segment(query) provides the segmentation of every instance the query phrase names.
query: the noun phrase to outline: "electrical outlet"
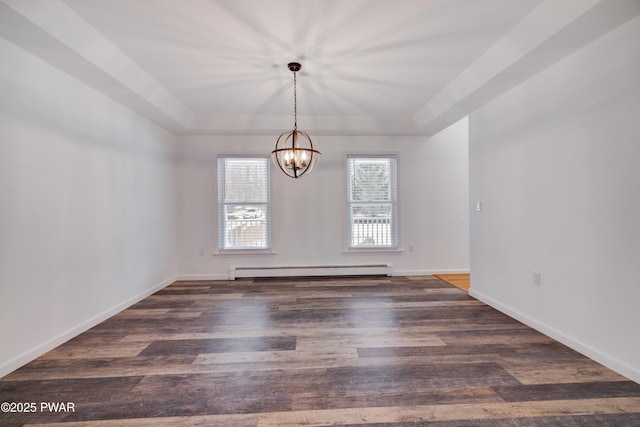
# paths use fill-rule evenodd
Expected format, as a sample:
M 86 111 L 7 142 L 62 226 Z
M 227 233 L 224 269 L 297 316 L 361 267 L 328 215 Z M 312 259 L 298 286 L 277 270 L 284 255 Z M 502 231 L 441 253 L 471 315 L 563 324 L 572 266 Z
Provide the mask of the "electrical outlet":
M 538 272 L 534 271 L 532 274 L 532 282 L 534 286 L 541 286 L 541 276 L 540 272 Z
M 483 207 L 482 204 L 483 204 L 482 201 L 477 201 L 476 206 L 476 211 L 481 212 L 482 212 Z

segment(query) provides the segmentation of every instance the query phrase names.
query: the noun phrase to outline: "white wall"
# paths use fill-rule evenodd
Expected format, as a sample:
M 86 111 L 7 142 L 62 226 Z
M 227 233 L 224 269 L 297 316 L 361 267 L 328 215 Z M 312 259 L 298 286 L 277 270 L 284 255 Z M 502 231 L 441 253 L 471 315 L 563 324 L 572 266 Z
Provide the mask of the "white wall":
M 640 18 L 635 18 L 480 109 L 470 116 L 470 197 L 472 210 L 479 199 L 483 201 L 483 212 L 471 211 L 471 293 L 640 383 L 640 341 L 637 330 L 640 320 L 640 142 Z M 541 272 L 541 287 L 532 286 L 532 271 Z
M 151 123 L 22 50 L 0 39 L 0 192 L 0 377 L 172 280 L 176 273 L 175 249 L 176 245 L 174 169 L 172 162 L 172 137 Z
M 211 254 L 217 251 L 217 217 L 216 156 L 220 154 L 269 154 L 276 137 L 263 136 L 182 136 L 179 141 L 178 176 L 179 272 L 181 278 L 227 278 L 229 266 L 331 265 L 385 263 L 393 264 L 395 274 L 430 274 L 434 272 L 468 272 L 468 127 L 465 119 L 429 139 L 418 137 L 379 137 L 327 136 L 314 138 L 322 155 L 316 170 L 308 176 L 298 180 L 291 179 L 272 166 L 272 244 L 275 255 L 223 256 Z M 346 254 L 346 153 L 396 153 L 399 157 L 399 242 L 402 252 L 374 254 Z

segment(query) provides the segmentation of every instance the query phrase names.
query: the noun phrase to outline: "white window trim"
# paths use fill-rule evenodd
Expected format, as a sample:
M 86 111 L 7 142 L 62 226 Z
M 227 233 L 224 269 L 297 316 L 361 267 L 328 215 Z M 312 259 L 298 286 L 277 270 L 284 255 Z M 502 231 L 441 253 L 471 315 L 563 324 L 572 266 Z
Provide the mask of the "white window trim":
M 387 247 L 383 247 L 377 248 L 373 247 L 369 248 L 355 248 L 351 249 L 348 248 L 343 251 L 343 255 L 375 255 L 388 254 L 393 255 L 400 254 L 404 253 L 404 249 L 400 248 L 395 249 Z
M 216 252 L 212 253 L 213 256 L 233 256 L 254 255 L 277 255 L 277 252 L 270 249 L 221 249 Z
M 216 244 L 217 250 L 212 253 L 213 256 L 231 256 L 254 255 L 274 255 L 277 253 L 273 251 L 271 220 L 272 215 L 271 210 L 271 166 L 270 156 L 266 155 L 262 153 L 258 154 L 242 153 L 244 154 L 221 154 L 217 155 L 215 164 L 216 170 L 215 176 L 216 182 L 216 207 L 215 211 L 216 221 Z M 252 248 L 250 247 L 228 248 L 223 248 L 221 242 L 224 237 L 220 232 L 220 223 L 221 219 L 220 214 L 221 210 L 220 205 L 220 196 L 219 192 L 220 184 L 219 180 L 220 178 L 219 163 L 220 159 L 226 159 L 224 158 L 243 159 L 241 158 L 254 159 L 258 158 L 267 160 L 268 181 L 267 188 L 267 204 L 269 211 L 267 229 L 267 238 L 268 246 Z
M 348 255 L 385 254 L 400 254 L 404 252 L 401 246 L 400 219 L 400 154 L 397 152 L 381 152 L 375 153 L 367 152 L 363 153 L 353 152 L 347 152 L 345 156 L 345 173 L 346 177 L 345 181 L 347 186 L 346 197 L 346 213 L 344 217 L 346 218 L 345 248 L 342 253 Z M 395 219 L 394 224 L 395 230 L 395 245 L 391 246 L 367 246 L 359 247 L 351 245 L 351 237 L 350 210 L 351 206 L 350 193 L 350 189 L 349 158 L 395 158 L 395 165 L 396 173 L 395 182 L 396 186 L 395 193 Z

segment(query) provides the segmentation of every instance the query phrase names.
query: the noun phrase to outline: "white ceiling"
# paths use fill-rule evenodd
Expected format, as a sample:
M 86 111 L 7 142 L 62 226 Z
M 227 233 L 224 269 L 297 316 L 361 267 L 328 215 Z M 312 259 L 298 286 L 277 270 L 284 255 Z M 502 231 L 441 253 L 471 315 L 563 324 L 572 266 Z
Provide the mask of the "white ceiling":
M 299 77 L 300 111 L 323 115 L 372 115 L 411 114 L 465 68 L 535 6 L 540 0 L 474 0 L 470 1 L 380 0 L 262 0 L 252 1 L 64 0 L 78 14 L 158 81 L 191 110 L 203 114 L 292 114 L 292 75 L 285 66 L 294 59 L 304 65 Z
M 298 108 L 300 128 L 320 134 L 432 134 L 476 107 L 638 13 L 638 2 L 621 0 L 469 0 L 53 0 L 0 0 L 1 35 L 175 133 L 276 134 L 293 125 L 293 75 L 285 66 L 290 61 L 302 62 L 303 69 L 298 75 Z

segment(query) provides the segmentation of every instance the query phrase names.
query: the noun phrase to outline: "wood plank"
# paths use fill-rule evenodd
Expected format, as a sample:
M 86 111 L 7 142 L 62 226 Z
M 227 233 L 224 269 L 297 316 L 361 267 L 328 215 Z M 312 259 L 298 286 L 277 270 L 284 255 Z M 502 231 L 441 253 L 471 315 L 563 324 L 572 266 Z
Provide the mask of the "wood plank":
M 543 418 L 538 422 L 543 422 L 544 417 L 559 417 L 571 415 L 627 413 L 633 414 L 626 418 L 628 427 L 640 419 L 640 398 L 611 398 L 609 399 L 588 399 L 573 401 L 564 400 L 525 402 L 508 402 L 410 406 L 377 407 L 297 411 L 262 414 L 259 419 L 259 427 L 283 426 L 356 425 L 364 425 L 373 423 L 428 422 L 455 420 L 492 420 L 508 418 L 512 419 L 536 417 Z
M 272 337 L 264 338 L 238 338 L 204 339 L 166 340 L 152 341 L 144 350 L 140 352 L 140 356 L 149 356 L 169 354 L 191 354 L 196 355 L 210 353 L 248 352 L 247 351 L 257 352 L 277 350 L 295 350 L 296 346 L 296 337 Z
M 623 380 L 622 382 L 584 382 L 578 383 L 530 385 L 504 386 L 491 387 L 500 397 L 506 401 L 559 400 L 570 398 L 575 399 L 618 397 L 640 397 L 640 385 L 635 383 Z

